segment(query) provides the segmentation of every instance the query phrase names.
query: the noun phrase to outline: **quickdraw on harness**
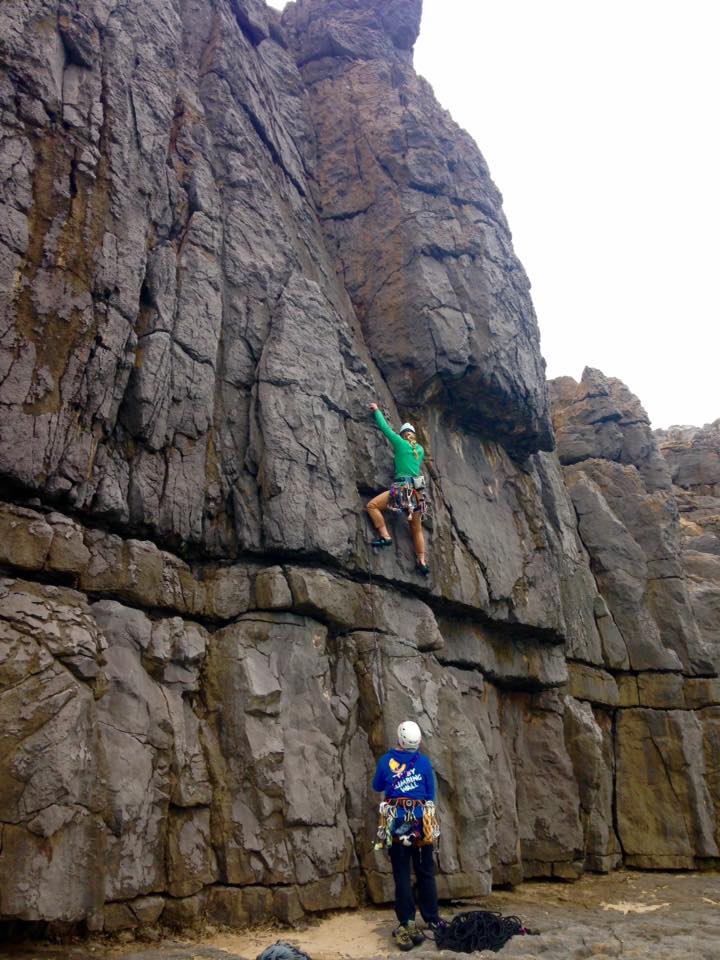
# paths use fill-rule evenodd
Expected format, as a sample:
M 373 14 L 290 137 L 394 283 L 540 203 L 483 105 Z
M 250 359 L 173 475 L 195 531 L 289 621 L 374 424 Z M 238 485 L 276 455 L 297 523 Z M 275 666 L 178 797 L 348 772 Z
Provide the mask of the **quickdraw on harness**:
M 392 798 L 382 802 L 379 807 L 379 819 L 375 849 L 389 848 L 395 843 L 401 843 L 408 846 L 422 846 L 431 844 L 439 838 L 440 830 L 434 801 L 409 798 Z
M 423 520 L 428 515 L 429 509 L 429 501 L 426 495 L 426 486 L 424 477 L 420 475 L 416 477 L 405 477 L 394 480 L 390 488 L 389 509 L 398 512 L 404 512 L 410 521 L 415 512 L 419 512 Z

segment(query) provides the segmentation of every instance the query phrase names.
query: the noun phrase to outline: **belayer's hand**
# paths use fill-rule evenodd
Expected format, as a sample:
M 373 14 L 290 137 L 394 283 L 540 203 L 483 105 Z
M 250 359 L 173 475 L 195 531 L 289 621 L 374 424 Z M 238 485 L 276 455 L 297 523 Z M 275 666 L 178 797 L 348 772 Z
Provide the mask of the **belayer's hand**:
M 370 403 L 370 410 L 374 412 L 375 411 L 379 409 L 378 404 L 373 402 L 374 403 Z

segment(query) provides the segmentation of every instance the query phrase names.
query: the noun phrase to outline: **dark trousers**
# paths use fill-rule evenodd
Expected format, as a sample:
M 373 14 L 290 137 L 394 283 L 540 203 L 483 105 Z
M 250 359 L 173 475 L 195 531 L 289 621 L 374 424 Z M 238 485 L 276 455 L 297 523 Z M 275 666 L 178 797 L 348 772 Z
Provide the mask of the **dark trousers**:
M 415 919 L 416 909 L 411 880 L 411 862 L 417 879 L 417 896 L 420 912 L 426 923 L 438 921 L 438 906 L 432 845 L 420 846 L 406 846 L 395 842 L 390 848 L 390 856 L 395 884 L 395 909 L 398 920 L 402 924 Z

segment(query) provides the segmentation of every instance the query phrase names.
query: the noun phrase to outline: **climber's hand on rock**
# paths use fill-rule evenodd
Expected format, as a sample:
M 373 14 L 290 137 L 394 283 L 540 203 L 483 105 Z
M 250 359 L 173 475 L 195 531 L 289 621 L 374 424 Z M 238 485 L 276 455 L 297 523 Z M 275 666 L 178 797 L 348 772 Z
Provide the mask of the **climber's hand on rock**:
M 370 410 L 373 412 L 377 411 L 379 408 L 377 403 L 372 402 L 371 404 L 370 402 Z

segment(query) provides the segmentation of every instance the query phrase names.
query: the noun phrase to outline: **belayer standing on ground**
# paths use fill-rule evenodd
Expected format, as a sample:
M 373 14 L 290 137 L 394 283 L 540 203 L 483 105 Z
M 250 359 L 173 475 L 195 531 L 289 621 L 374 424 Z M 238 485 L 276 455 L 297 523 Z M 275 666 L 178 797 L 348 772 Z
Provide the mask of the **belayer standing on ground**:
M 370 408 L 373 412 L 377 425 L 392 445 L 394 454 L 394 482 L 391 489 L 378 495 L 367 504 L 367 510 L 379 536 L 371 542 L 373 547 L 389 547 L 392 543 L 383 515 L 391 501 L 399 498 L 401 503 L 409 504 L 411 509 L 407 511 L 416 555 L 416 567 L 424 577 L 430 572 L 426 563 L 425 541 L 422 529 L 422 504 L 421 499 L 424 495 L 420 492 L 424 486 L 421 468 L 425 453 L 423 448 L 416 440 L 414 427 L 409 423 L 405 423 L 401 426 L 399 435 L 391 429 L 376 403 L 371 403 Z
M 425 923 L 434 931 L 446 925 L 439 917 L 433 855 L 433 842 L 439 835 L 434 805 L 435 783 L 432 765 L 428 757 L 420 753 L 421 731 L 416 722 L 409 720 L 399 724 L 397 732 L 397 746 L 382 756 L 378 762 L 372 784 L 373 790 L 384 793 L 384 801 L 381 805 L 381 824 L 378 832 L 382 842 L 376 846 L 388 846 L 395 885 L 395 911 L 400 925 L 392 932 L 398 947 L 404 952 L 426 939 L 415 923 L 416 908 L 411 881 L 411 863 L 416 876 L 418 907 Z

